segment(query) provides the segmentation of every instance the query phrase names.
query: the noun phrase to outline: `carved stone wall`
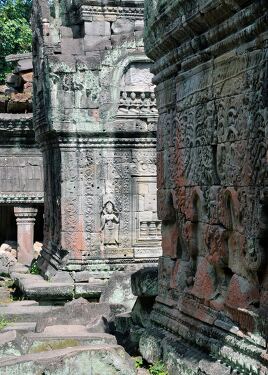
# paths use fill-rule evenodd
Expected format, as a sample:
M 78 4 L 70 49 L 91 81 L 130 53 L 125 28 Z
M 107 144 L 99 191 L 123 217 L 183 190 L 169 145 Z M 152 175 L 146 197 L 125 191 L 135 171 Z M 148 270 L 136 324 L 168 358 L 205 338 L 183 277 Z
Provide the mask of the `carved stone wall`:
M 187 1 L 145 0 L 145 43 L 147 55 L 155 61 L 153 69 L 159 112 L 157 153 L 158 215 L 162 221 L 163 255 L 160 260 L 159 293 L 152 317 L 153 331 L 140 343 L 144 356 L 151 359 L 152 342 L 156 343 L 154 353 L 161 353 L 169 364 L 171 373 L 225 374 L 226 368 L 200 353 L 200 349 L 245 374 L 267 374 L 268 358 L 266 348 L 268 334 L 267 211 L 267 75 L 268 71 L 267 42 L 268 7 L 266 1 L 207 1 L 195 0 Z M 178 345 L 176 355 L 172 345 L 168 344 L 168 339 L 176 341 Z M 187 342 L 197 347 L 191 351 Z M 196 359 L 194 364 L 188 361 L 191 356 Z M 162 342 L 164 331 L 167 338 Z
M 160 225 L 156 211 L 156 133 L 157 111 L 149 59 L 145 55 L 143 49 L 143 1 L 129 1 L 123 4 L 117 1 L 98 2 L 92 1 L 61 2 L 55 1 L 50 7 L 45 0 L 35 0 L 33 6 L 33 22 L 34 88 L 35 92 L 34 111 L 37 138 L 43 150 L 45 169 L 45 238 L 41 266 L 48 274 L 63 266 L 70 270 L 99 269 L 107 260 L 113 269 L 121 269 L 124 264 L 155 262 L 161 253 L 160 240 Z

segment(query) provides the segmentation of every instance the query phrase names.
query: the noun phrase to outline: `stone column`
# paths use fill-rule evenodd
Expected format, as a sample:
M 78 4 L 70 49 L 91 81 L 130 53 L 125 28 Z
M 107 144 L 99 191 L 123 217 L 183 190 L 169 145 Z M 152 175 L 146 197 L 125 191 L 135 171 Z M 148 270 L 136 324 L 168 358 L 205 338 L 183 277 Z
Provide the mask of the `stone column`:
M 37 214 L 38 210 L 37 208 L 26 206 L 18 206 L 14 208 L 14 212 L 16 217 L 17 227 L 18 256 L 18 261 L 25 265 L 30 265 L 33 259 L 33 252 L 34 234 L 34 230 L 35 218 Z

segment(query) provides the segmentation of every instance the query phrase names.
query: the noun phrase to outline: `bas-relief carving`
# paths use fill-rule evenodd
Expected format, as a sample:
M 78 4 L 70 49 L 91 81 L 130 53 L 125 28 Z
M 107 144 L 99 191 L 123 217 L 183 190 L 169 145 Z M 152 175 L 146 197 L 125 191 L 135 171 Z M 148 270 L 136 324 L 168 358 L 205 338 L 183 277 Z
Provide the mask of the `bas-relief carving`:
M 41 0 L 35 0 L 34 9 L 34 57 L 36 102 L 35 111 L 37 121 L 36 134 L 46 152 L 45 162 L 46 176 L 46 202 L 50 202 L 45 212 L 45 225 L 47 244 L 52 234 L 55 243 L 59 248 L 68 247 L 71 260 L 82 252 L 85 263 L 92 257 L 135 258 L 133 240 L 133 219 L 137 213 L 132 206 L 132 176 L 151 176 L 155 181 L 156 171 L 155 165 L 156 125 L 158 114 L 150 69 L 151 62 L 143 52 L 142 32 L 143 26 L 141 8 L 134 2 L 127 6 L 117 5 L 100 7 L 95 4 L 83 6 L 76 12 L 69 8 L 70 4 L 56 2 L 57 7 L 71 10 L 66 13 L 52 13 L 48 22 L 44 22 L 44 9 L 48 6 Z M 156 217 L 145 218 L 139 222 L 146 222 L 148 235 L 152 238 L 157 237 L 157 241 L 152 241 L 148 244 L 147 259 L 158 259 L 154 252 L 155 247 L 159 248 L 160 224 Z M 50 153 L 53 148 L 60 158 L 52 162 Z M 153 209 L 150 202 L 146 202 L 146 213 Z M 53 163 L 57 163 L 57 172 L 51 171 Z M 60 232 L 56 238 L 52 225 Z M 151 195 L 156 195 L 156 185 Z M 58 27 L 62 21 L 64 26 Z
M 119 245 L 119 227 L 120 221 L 119 214 L 116 210 L 114 204 L 110 201 L 108 201 L 104 206 L 102 211 L 101 214 L 101 249 L 104 250 L 104 247 L 107 246 L 118 247 Z
M 263 216 L 263 192 L 267 183 L 267 150 L 265 118 L 264 112 L 267 108 L 266 82 L 267 72 L 267 48 L 264 43 L 258 44 L 258 40 L 264 36 L 262 28 L 249 41 L 236 21 L 251 13 L 250 28 L 255 29 L 260 22 L 259 16 L 267 11 L 267 5 L 251 2 L 238 6 L 234 14 L 227 5 L 225 16 L 218 10 L 207 7 L 203 14 L 212 26 L 208 29 L 200 23 L 198 33 L 192 17 L 201 21 L 197 13 L 189 11 L 195 2 L 202 10 L 203 2 L 194 1 L 186 8 L 187 2 L 171 1 L 163 16 L 160 0 L 152 13 L 148 11 L 149 0 L 146 5 L 147 13 L 146 17 L 145 44 L 149 57 L 156 61 L 152 69 L 155 74 L 157 99 L 160 110 L 158 129 L 157 159 L 158 195 L 158 215 L 163 220 L 162 239 L 164 255 L 160 260 L 159 279 L 159 300 L 152 318 L 155 328 L 159 326 L 176 335 L 189 339 L 203 349 L 214 350 L 210 334 L 200 339 L 203 332 L 202 322 L 214 326 L 213 316 L 239 326 L 244 336 L 238 339 L 237 352 L 252 337 L 260 343 L 262 356 L 253 353 L 257 346 L 248 350 L 250 354 L 240 361 L 244 368 L 253 356 L 262 372 L 266 374 L 267 357 L 263 343 L 267 330 L 263 326 L 265 311 L 267 317 L 267 262 L 266 251 L 267 213 Z M 235 354 L 230 351 L 229 362 L 234 369 L 238 367 Z M 216 30 L 224 31 L 228 37 L 220 42 Z M 189 315 L 198 327 L 196 331 L 189 329 Z M 195 53 L 188 49 L 194 39 L 197 43 Z M 195 37 L 187 38 L 185 30 L 191 31 Z M 253 15 L 251 10 L 256 7 L 260 13 Z M 192 332 L 192 340 L 186 333 L 186 328 Z M 184 14 L 185 19 L 182 23 L 178 14 Z M 225 360 L 223 355 L 217 352 L 217 358 Z M 214 59 L 210 61 L 209 51 L 213 52 Z M 180 318 L 182 326 L 175 326 Z M 251 369 L 248 374 L 258 374 Z M 205 46 L 200 40 L 206 40 Z M 257 338 L 261 332 L 263 338 Z

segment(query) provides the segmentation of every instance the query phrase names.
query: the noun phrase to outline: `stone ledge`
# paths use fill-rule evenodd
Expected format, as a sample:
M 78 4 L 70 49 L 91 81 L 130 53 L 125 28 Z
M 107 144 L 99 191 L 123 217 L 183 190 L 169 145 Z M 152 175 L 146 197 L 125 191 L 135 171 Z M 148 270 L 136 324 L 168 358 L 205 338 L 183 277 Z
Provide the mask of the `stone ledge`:
M 83 373 L 85 368 L 91 368 L 93 374 L 100 373 L 105 373 L 111 375 L 135 375 L 136 373 L 134 362 L 126 352 L 119 345 L 92 345 L 81 347 L 75 347 L 32 354 L 29 354 L 22 356 L 0 361 L 0 372 L 7 375 L 17 373 L 23 373 L 26 375 L 41 373 L 46 373 L 50 372 L 56 375 L 63 374 L 66 369 L 68 369 L 68 373 Z

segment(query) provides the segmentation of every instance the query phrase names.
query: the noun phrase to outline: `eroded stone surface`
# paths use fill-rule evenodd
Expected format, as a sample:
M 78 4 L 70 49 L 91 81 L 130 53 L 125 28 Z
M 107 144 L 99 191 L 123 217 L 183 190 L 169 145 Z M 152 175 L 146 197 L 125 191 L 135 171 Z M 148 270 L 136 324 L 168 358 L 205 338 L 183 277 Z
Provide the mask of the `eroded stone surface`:
M 32 354 L 27 355 L 0 362 L 0 369 L 2 373 L 7 375 L 23 373 L 28 375 L 40 373 L 53 374 L 58 375 L 75 373 L 82 374 L 85 370 L 90 368 L 92 375 L 96 375 L 100 373 L 112 374 L 133 375 L 136 373 L 134 362 L 120 346 L 113 345 L 107 346 L 99 346 L 89 346 L 73 348 L 69 348 L 47 352 Z
M 120 4 L 111 0 L 104 7 L 93 1 L 78 1 L 74 3 L 56 1 L 50 9 L 46 0 L 35 0 L 33 4 L 34 95 L 36 127 L 36 136 L 43 149 L 45 182 L 45 237 L 39 265 L 49 278 L 60 268 L 73 271 L 90 272 L 90 277 L 107 280 L 112 272 L 124 270 L 128 264 L 148 265 L 156 261 L 161 253 L 161 223 L 156 214 L 156 125 L 158 114 L 150 69 L 151 62 L 144 54 L 142 37 L 143 21 L 143 1 Z M 87 294 L 80 288 L 81 295 Z
M 156 297 L 158 293 L 158 269 L 159 268 L 156 267 L 152 268 L 146 268 L 142 269 L 131 275 L 131 286 L 133 294 L 140 297 Z
M 134 305 L 137 297 L 133 295 L 131 287 L 131 283 L 130 272 L 118 272 L 113 274 L 109 281 L 107 282 L 106 286 L 101 295 L 100 302 L 103 302 L 113 304 L 120 304 L 124 306 L 127 311 L 131 311 Z
M 153 328 L 151 334 L 141 340 L 141 351 L 152 361 L 160 349 L 165 349 L 157 330 L 167 338 L 177 337 L 177 343 L 186 341 L 198 346 L 201 353 L 206 351 L 238 371 L 242 369 L 248 374 L 267 373 L 267 362 L 263 360 L 266 351 L 267 329 L 267 259 L 265 255 L 267 251 L 267 109 L 267 4 L 263 2 L 247 1 L 188 1 L 164 1 L 145 0 L 145 46 L 147 55 L 155 61 L 151 71 L 155 74 L 156 91 L 159 113 L 157 155 L 158 215 L 162 221 L 163 251 L 159 264 L 158 296 L 151 317 Z M 173 360 L 181 364 L 181 368 L 175 366 L 172 373 L 179 370 L 184 374 L 191 370 L 196 374 L 200 356 L 193 369 L 187 356 L 180 356 L 179 348 Z M 226 373 L 224 366 L 201 362 L 200 374 Z

